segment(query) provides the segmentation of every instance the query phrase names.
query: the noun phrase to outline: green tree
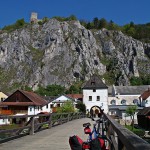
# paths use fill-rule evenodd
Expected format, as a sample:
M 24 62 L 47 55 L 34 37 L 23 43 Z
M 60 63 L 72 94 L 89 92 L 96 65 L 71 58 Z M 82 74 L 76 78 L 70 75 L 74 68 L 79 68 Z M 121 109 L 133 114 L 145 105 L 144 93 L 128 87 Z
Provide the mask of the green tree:
M 49 19 L 46 17 L 45 16 L 42 20 L 42 22 L 43 24 L 47 22 L 48 22 Z
M 128 106 L 126 110 L 127 117 L 128 116 L 130 116 L 132 121 L 132 129 L 133 131 L 134 123 L 134 115 L 137 109 L 137 106 L 135 105 L 133 106 Z
M 66 94 L 78 94 L 82 93 L 82 89 L 81 88 L 82 82 L 77 82 L 72 85 L 70 87 L 66 92 Z
M 94 27 L 94 26 L 93 22 L 88 22 L 87 25 L 87 29 L 93 29 Z
M 86 112 L 86 108 L 85 104 L 84 104 L 81 102 L 77 102 L 77 106 L 76 104 L 77 109 L 79 109 L 79 111 L 85 113 Z
M 41 86 L 39 86 L 38 90 L 34 91 L 37 93 L 44 96 L 46 95 L 47 96 L 57 96 L 61 94 L 65 93 L 65 87 L 60 86 L 62 85 L 51 84 L 53 85 L 49 85 L 45 88 Z
M 17 28 L 22 27 L 26 24 L 25 23 L 24 19 L 19 19 L 21 20 L 17 20 L 15 24 L 16 29 Z
M 73 20 L 77 20 L 77 19 L 75 15 L 72 15 L 68 17 L 69 22 L 70 21 Z
M 74 111 L 74 106 L 72 101 L 68 101 L 64 103 L 64 105 L 63 103 L 61 107 L 57 108 L 57 112 L 60 113 L 65 113 L 74 112 L 75 110 Z
M 96 16 L 93 20 L 94 28 L 97 29 L 99 24 L 99 21 L 97 17 Z
M 86 28 L 87 28 L 87 21 L 83 20 L 80 20 L 80 24 Z
M 107 26 L 108 30 L 120 30 L 120 27 L 111 20 L 108 24 L 108 28 Z
M 99 23 L 98 28 L 100 29 L 108 27 L 107 26 L 107 21 L 103 18 L 99 20 Z
M 133 77 L 135 76 L 131 77 L 130 82 L 132 86 L 137 85 L 143 85 L 142 79 L 139 77 Z

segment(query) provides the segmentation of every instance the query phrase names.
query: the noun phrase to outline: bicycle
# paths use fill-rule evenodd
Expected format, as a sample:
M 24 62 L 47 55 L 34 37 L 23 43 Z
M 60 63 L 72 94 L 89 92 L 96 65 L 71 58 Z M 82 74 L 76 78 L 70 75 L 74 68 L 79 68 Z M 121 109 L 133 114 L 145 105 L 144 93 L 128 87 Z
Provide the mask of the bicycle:
M 96 121 L 93 117 L 92 120 L 96 122 L 93 124 L 93 128 L 92 132 L 90 128 L 91 124 L 88 122 L 89 123 L 84 123 L 83 125 L 84 129 L 84 133 L 89 135 L 87 141 L 82 144 L 82 148 L 85 149 L 90 149 L 91 140 L 92 142 L 95 139 L 99 139 L 100 141 L 101 148 L 102 150 L 106 150 L 106 145 L 108 145 L 108 142 L 111 143 L 110 139 L 108 139 L 106 135 L 104 133 L 106 129 L 104 127 L 107 122 L 107 120 L 104 120 L 103 115 L 99 116 L 100 118 L 97 120 Z
M 93 117 L 92 120 L 96 122 L 93 124 L 93 128 L 91 131 L 90 125 L 91 127 L 91 123 L 87 122 L 89 123 L 84 123 L 83 125 L 84 129 L 84 133 L 88 135 L 89 135 L 87 141 L 85 142 L 81 141 L 83 140 L 79 138 L 80 137 L 73 135 L 75 136 L 70 137 L 69 142 L 70 146 L 72 150 L 87 150 L 85 149 L 92 150 L 109 150 L 105 147 L 108 147 L 108 143 L 112 144 L 111 143 L 110 138 L 109 140 L 105 134 L 106 127 L 105 125 L 107 122 L 108 121 L 104 119 L 103 112 L 97 116 L 100 118 L 97 120 L 96 121 Z

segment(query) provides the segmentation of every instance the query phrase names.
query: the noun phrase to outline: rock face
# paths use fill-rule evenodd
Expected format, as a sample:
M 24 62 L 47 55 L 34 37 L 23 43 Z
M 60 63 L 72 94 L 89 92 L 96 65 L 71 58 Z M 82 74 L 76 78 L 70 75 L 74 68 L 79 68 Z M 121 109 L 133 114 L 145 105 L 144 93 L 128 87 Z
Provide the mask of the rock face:
M 145 44 L 130 37 L 126 36 L 122 33 L 118 31 L 109 31 L 105 29 L 93 32 L 84 28 L 78 21 L 60 22 L 55 19 L 51 19 L 42 25 L 35 24 L 29 25 L 25 28 L 16 30 L 10 33 L 1 33 L 0 36 L 0 89 L 9 86 L 16 87 L 21 85 L 26 85 L 31 86 L 34 90 L 39 85 L 45 86 L 51 84 L 58 84 L 66 86 L 66 87 L 70 85 L 75 81 L 84 80 L 89 78 L 92 74 L 96 73 L 100 75 L 104 75 L 108 71 L 107 66 L 104 62 L 104 60 L 113 60 L 114 64 L 112 67 L 115 71 L 119 70 L 117 81 L 118 84 L 129 84 L 129 76 L 139 76 L 140 73 L 144 73 L 150 74 L 150 44 Z

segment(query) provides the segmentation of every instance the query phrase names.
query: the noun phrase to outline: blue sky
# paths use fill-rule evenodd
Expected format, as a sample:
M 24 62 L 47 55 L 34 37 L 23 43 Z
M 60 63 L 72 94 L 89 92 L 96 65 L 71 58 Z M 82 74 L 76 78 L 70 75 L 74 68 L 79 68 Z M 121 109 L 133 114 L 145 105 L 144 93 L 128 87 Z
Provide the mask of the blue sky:
M 73 14 L 79 19 L 83 19 L 88 21 L 92 21 L 94 17 L 103 18 L 104 18 L 108 21 L 112 20 L 116 23 L 120 25 L 123 25 L 128 23 L 132 21 L 137 24 L 147 23 L 150 22 L 150 0 L 96 0 L 1 0 L 0 7 L 0 28 L 4 27 L 3 26 L 12 24 L 16 22 L 16 20 L 23 18 L 28 22 L 30 17 L 31 12 L 37 12 L 38 14 L 38 18 L 42 19 L 40 18 L 46 17 L 50 18 L 54 16 L 58 16 L 67 17 Z

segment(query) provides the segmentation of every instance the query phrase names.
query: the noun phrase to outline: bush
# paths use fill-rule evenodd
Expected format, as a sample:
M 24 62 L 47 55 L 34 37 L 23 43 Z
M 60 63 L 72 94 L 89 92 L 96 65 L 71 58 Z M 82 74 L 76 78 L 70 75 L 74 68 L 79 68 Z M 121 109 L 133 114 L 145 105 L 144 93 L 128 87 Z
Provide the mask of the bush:
M 60 113 L 65 113 L 74 112 L 75 110 L 74 111 L 74 106 L 72 102 L 70 101 L 67 102 L 63 104 L 62 105 L 61 107 L 57 108 L 57 112 Z
M 86 108 L 85 104 L 81 103 L 83 102 L 78 102 L 77 105 L 77 109 L 79 109 L 79 111 L 85 113 L 86 112 Z

